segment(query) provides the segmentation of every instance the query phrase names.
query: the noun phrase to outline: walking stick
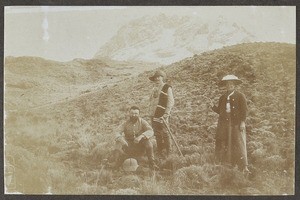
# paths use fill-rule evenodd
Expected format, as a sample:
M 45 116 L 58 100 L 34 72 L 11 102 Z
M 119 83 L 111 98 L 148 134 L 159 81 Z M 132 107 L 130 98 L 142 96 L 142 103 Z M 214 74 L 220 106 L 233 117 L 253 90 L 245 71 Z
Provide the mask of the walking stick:
M 228 124 L 229 122 L 228 129 L 228 136 L 227 151 L 227 160 L 230 164 L 232 160 L 232 131 L 231 122 L 231 118 L 229 115 L 229 117 Z
M 175 144 L 175 145 L 177 148 L 181 156 L 183 156 L 183 155 L 174 137 L 171 131 L 164 118 L 162 116 L 162 120 L 168 131 L 172 139 Z

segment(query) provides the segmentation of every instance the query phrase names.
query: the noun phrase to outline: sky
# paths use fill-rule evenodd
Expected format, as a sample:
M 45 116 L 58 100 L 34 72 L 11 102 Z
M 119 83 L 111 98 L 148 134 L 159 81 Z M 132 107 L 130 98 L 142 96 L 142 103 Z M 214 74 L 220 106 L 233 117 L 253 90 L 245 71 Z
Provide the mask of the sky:
M 181 16 L 199 16 L 203 22 L 210 22 L 215 20 L 221 15 L 231 22 L 235 22 L 243 26 L 251 33 L 258 37 L 258 41 L 267 42 L 283 42 L 296 44 L 296 6 L 187 6 L 82 6 L 10 6 L 5 7 L 4 24 L 4 56 L 36 56 L 58 61 L 68 61 L 78 58 L 89 59 L 93 57 L 103 44 L 109 41 L 117 32 L 119 28 L 132 20 L 146 16 L 158 15 L 162 13 L 172 16 L 176 15 Z

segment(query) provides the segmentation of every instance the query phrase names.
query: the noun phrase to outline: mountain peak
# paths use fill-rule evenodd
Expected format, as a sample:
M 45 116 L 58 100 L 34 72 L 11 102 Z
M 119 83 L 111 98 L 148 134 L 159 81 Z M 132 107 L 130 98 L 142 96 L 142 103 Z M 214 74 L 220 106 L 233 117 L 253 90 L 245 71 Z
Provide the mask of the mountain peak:
M 221 47 L 240 43 L 253 41 L 255 37 L 237 23 L 230 24 L 226 18 L 221 15 L 214 21 L 211 23 L 204 23 L 199 17 L 181 16 L 176 15 L 170 16 L 164 14 L 160 14 L 155 16 L 146 16 L 136 19 L 121 27 L 115 36 L 103 46 L 100 49 L 96 54 L 94 58 L 99 58 L 108 57 L 113 60 L 126 60 L 150 62 L 157 62 L 163 64 L 169 64 L 205 51 L 216 49 Z

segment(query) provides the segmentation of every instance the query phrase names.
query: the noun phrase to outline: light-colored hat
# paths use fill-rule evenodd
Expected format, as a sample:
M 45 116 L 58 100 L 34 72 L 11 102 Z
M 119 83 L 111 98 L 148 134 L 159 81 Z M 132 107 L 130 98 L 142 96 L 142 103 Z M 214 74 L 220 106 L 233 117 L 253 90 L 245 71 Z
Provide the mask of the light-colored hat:
M 226 83 L 224 82 L 231 81 L 233 82 L 237 85 L 242 83 L 242 82 L 237 76 L 233 75 L 228 75 L 224 76 L 220 82 L 220 85 L 224 85 Z
M 129 159 L 126 159 L 123 163 L 122 167 L 124 171 L 129 172 L 131 172 L 136 171 L 136 170 L 138 167 L 139 166 L 136 159 L 132 158 L 127 158 Z
M 155 77 L 156 78 L 160 76 L 162 76 L 165 80 L 166 78 L 166 73 L 160 70 L 156 71 L 154 75 L 148 78 L 150 79 L 148 80 L 155 81 Z

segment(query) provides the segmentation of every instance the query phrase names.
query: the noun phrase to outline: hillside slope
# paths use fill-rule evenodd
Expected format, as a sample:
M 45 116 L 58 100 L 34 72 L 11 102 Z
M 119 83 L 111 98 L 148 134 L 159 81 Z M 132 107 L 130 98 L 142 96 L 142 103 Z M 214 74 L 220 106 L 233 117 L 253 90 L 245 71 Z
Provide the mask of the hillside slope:
M 35 193 L 45 192 L 50 184 L 54 193 L 105 194 L 118 194 L 120 188 L 126 189 L 137 194 L 272 194 L 293 194 L 294 188 L 295 103 L 295 75 L 296 65 L 295 45 L 275 43 L 251 43 L 227 47 L 193 56 L 163 68 L 167 73 L 174 90 L 175 100 L 175 105 L 171 119 L 171 128 L 177 139 L 185 158 L 179 158 L 175 150 L 164 167 L 168 168 L 168 162 L 172 163 L 174 176 L 161 179 L 154 183 L 146 178 L 134 176 L 134 180 L 139 182 L 138 186 L 134 185 L 126 186 L 122 185 L 122 180 L 114 181 L 115 175 L 108 170 L 101 174 L 101 181 L 95 181 L 95 174 L 101 165 L 101 160 L 108 157 L 112 147 L 115 128 L 124 120 L 129 106 L 137 104 L 141 109 L 141 115 L 145 117 L 147 108 L 149 95 L 152 86 L 148 78 L 153 71 L 143 73 L 138 76 L 89 94 L 39 110 L 13 113 L 6 119 L 6 154 L 15 158 L 16 165 L 21 166 L 19 170 L 20 182 L 26 183 L 31 181 L 24 192 Z M 249 112 L 247 120 L 247 131 L 249 167 L 252 172 L 248 179 L 244 179 L 242 174 L 235 169 L 214 165 L 213 153 L 214 149 L 214 139 L 217 123 L 217 115 L 210 110 L 209 105 L 210 101 L 216 103 L 223 90 L 216 85 L 221 77 L 228 73 L 238 75 L 243 81 L 240 90 L 246 95 L 249 108 Z M 37 158 L 41 161 L 35 165 L 39 166 L 34 178 L 21 174 L 34 168 L 25 164 L 30 161 L 37 162 Z M 35 176 L 44 173 L 40 170 L 46 170 L 46 179 L 39 179 Z M 27 152 L 26 159 L 19 157 L 20 151 Z M 38 189 L 33 189 L 30 185 L 39 185 Z M 65 172 L 69 175 L 62 180 Z M 197 176 L 197 180 L 191 178 Z M 57 168 L 56 172 L 53 167 Z
M 151 69 L 157 67 L 157 64 L 140 62 L 119 62 L 108 60 L 104 60 L 94 59 L 90 60 L 78 59 L 68 62 L 58 62 L 37 57 L 7 57 L 5 60 L 5 67 L 4 71 L 5 81 L 5 103 L 6 111 L 11 110 L 27 109 L 41 107 L 54 104 L 60 101 L 64 101 L 67 99 L 75 98 L 82 94 L 88 93 L 108 86 L 135 75 L 144 70 L 146 66 Z M 138 69 L 133 70 L 134 66 Z

